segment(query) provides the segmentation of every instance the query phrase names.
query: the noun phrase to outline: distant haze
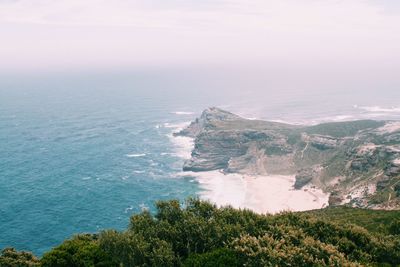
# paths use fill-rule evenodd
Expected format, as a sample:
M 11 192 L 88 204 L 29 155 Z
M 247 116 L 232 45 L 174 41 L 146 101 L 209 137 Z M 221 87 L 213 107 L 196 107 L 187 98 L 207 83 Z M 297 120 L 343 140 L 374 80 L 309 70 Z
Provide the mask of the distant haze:
M 400 3 L 396 0 L 327 0 L 323 1 L 305 0 L 207 0 L 200 1 L 188 0 L 115 0 L 111 1 L 99 0 L 57 0 L 0 0 L 0 72 L 75 70 L 113 69 L 117 70 L 155 68 L 184 68 L 188 67 L 217 68 L 235 67 L 252 70 L 275 69 L 288 69 L 305 73 L 324 70 L 342 75 L 348 71 L 355 75 L 366 76 L 375 75 L 377 79 L 397 81 L 395 73 L 400 72 Z

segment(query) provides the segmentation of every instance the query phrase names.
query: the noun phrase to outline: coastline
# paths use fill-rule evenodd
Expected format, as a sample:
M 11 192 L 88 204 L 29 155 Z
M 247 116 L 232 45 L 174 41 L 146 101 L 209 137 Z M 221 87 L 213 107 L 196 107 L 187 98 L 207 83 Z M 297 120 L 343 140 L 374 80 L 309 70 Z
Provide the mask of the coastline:
M 283 211 L 302 211 L 322 208 L 328 205 L 329 194 L 325 193 L 321 190 L 308 185 L 299 190 L 295 190 L 293 186 L 295 181 L 295 175 L 268 175 L 256 176 L 243 174 L 233 173 L 226 174 L 219 170 L 214 171 L 200 172 L 180 172 L 176 176 L 185 177 L 193 177 L 198 182 L 201 189 L 199 193 L 199 197 L 204 200 L 208 200 L 219 206 L 230 205 L 235 208 L 245 208 L 261 214 L 268 213 L 275 213 Z M 172 133 L 168 136 L 176 148 L 175 155 L 185 160 L 190 159 L 191 153 L 194 146 L 194 139 L 189 137 L 175 136 Z M 183 129 L 187 123 L 182 123 L 174 127 L 171 125 L 166 126 L 174 129 L 174 132 Z

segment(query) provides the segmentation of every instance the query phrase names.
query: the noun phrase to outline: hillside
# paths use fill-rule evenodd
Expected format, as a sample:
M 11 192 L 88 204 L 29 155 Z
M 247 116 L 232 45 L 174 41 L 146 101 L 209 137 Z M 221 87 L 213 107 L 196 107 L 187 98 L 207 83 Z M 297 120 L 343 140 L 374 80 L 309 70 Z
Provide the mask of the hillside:
M 239 173 L 253 175 L 277 174 L 282 175 L 296 175 L 296 180 L 293 187 L 299 191 L 306 185 L 317 187 L 330 194 L 329 205 L 340 205 L 347 204 L 354 207 L 359 207 L 381 209 L 399 209 L 400 202 L 400 122 L 394 121 L 379 121 L 367 120 L 344 122 L 327 123 L 311 126 L 303 126 L 256 120 L 248 120 L 226 111 L 216 108 L 209 108 L 202 113 L 201 117 L 192 122 L 187 128 L 175 134 L 194 138 L 195 144 L 191 159 L 185 163 L 183 169 L 187 171 L 200 172 L 204 171 L 221 170 L 226 173 Z

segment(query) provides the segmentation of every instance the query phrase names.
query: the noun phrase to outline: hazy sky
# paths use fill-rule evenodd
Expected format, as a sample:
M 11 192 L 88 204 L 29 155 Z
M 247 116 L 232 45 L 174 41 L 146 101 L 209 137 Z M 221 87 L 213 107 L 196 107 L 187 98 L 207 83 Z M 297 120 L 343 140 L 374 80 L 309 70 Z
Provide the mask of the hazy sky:
M 300 69 L 316 69 L 328 66 L 334 69 L 368 69 L 398 72 L 400 68 L 400 1 L 394 0 L 121 0 L 0 0 L 0 71 L 11 71 L 87 69 L 205 66 L 247 66 L 266 68 L 289 66 Z

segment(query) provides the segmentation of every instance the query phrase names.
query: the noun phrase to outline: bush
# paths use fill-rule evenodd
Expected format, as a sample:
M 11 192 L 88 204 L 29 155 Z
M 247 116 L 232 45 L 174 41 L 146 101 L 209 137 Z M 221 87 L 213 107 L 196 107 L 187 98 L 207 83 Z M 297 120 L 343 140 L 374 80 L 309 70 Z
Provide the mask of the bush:
M 32 267 L 39 266 L 39 261 L 32 253 L 23 251 L 21 252 L 16 251 L 14 248 L 4 248 L 0 253 L 0 266 L 3 267 Z
M 240 262 L 237 254 L 234 250 L 226 248 L 220 248 L 210 252 L 201 254 L 191 254 L 185 262 L 184 266 L 187 267 L 228 267 L 243 266 L 243 263 Z
M 72 267 L 101 266 L 121 266 L 125 267 L 142 266 L 247 266 L 357 266 L 361 265 L 372 266 L 396 266 L 400 264 L 400 242 L 398 212 L 371 211 L 352 209 L 331 209 L 300 213 L 283 213 L 275 215 L 260 215 L 247 210 L 240 210 L 229 207 L 218 208 L 214 205 L 195 199 L 191 199 L 183 203 L 176 201 L 164 201 L 156 203 L 157 211 L 154 215 L 146 211 L 131 217 L 130 225 L 126 231 L 121 232 L 113 230 L 104 231 L 98 235 L 80 235 L 68 240 L 44 255 L 41 261 L 42 266 Z M 30 254 L 19 253 L 9 249 L 2 253 L 0 266 L 36 266 L 26 264 L 38 264 L 37 259 Z M 360 217 L 360 225 L 366 224 L 368 229 L 344 221 L 343 217 L 350 218 L 356 223 Z
M 389 228 L 389 230 L 390 234 L 395 235 L 400 235 L 400 219 L 397 219 L 390 223 Z
M 91 235 L 78 235 L 69 240 L 64 241 L 64 243 L 57 247 L 53 249 L 49 252 L 45 253 L 41 260 L 41 265 L 44 267 L 90 267 L 97 266 L 95 267 L 118 266 L 111 259 L 111 258 L 106 252 L 101 249 L 95 236 Z
M 108 252 L 113 259 L 113 261 L 125 267 L 136 266 L 164 266 L 166 267 L 175 265 L 177 260 L 175 257 L 171 244 L 158 238 L 153 238 L 145 239 L 142 235 L 128 231 L 122 233 L 111 230 L 103 232 L 100 236 L 100 246 L 103 250 Z

